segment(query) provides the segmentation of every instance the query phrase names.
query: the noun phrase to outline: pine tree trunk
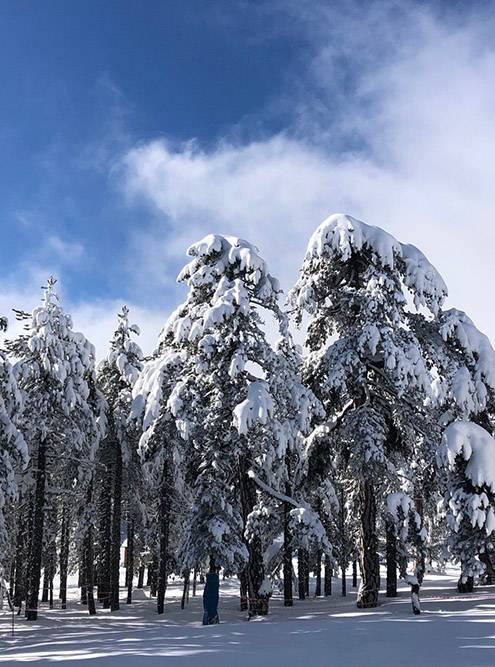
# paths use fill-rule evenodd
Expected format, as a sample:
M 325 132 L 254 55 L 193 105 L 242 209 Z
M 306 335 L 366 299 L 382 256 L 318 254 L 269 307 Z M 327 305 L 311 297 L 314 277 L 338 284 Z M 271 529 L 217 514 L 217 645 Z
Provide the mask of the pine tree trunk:
M 240 611 L 248 611 L 248 579 L 247 568 L 246 568 L 239 573 L 240 589 Z
M 59 595 L 61 602 L 61 608 L 66 610 L 67 598 L 67 586 L 68 568 L 69 546 L 69 539 L 70 533 L 67 507 L 63 501 L 62 510 L 61 533 L 60 560 L 60 590 Z
M 418 545 L 417 549 L 415 569 L 415 573 L 419 586 L 421 586 L 423 582 L 426 569 L 426 565 L 425 552 L 423 547 Z M 415 494 L 415 504 L 416 510 L 419 515 L 421 522 L 421 526 L 425 525 L 424 524 L 424 506 L 423 499 L 419 494 Z
M 332 568 L 330 556 L 326 555 L 325 556 L 324 582 L 324 593 L 325 597 L 332 595 Z
M 378 605 L 379 575 L 378 545 L 376 531 L 376 502 L 373 483 L 368 480 L 360 481 L 359 495 L 360 515 L 360 556 L 361 584 L 358 592 L 357 603 L 358 608 L 376 607 Z
M 290 510 L 287 502 L 284 502 L 284 517 L 283 568 L 284 605 L 287 607 L 293 606 L 293 587 L 292 564 L 292 553 L 291 538 L 289 526 L 289 514 Z
M 300 601 L 306 599 L 306 579 L 307 557 L 307 553 L 305 549 L 299 548 L 298 551 L 298 593 Z
M 149 575 L 150 597 L 156 597 L 157 593 L 158 568 L 158 557 L 156 553 L 154 553 L 152 558 L 152 562 L 149 571 Z
M 29 621 L 36 621 L 38 614 L 38 602 L 41 574 L 42 550 L 44 526 L 45 487 L 46 479 L 46 440 L 40 439 L 38 454 L 36 479 L 34 513 L 30 555 L 28 570 L 28 588 L 26 602 L 26 619 Z
M 14 593 L 15 569 L 15 555 L 12 559 L 10 568 L 9 579 L 9 594 L 12 601 Z
M 27 608 L 27 600 L 29 581 L 29 568 L 32 557 L 33 540 L 35 505 L 35 489 L 33 489 L 29 496 L 29 499 L 26 501 L 23 513 L 24 515 L 24 525 L 22 545 L 22 551 L 18 551 L 19 567 L 19 586 L 16 585 L 16 595 L 19 595 L 19 605 L 18 614 L 20 614 L 22 609 L 22 602 L 25 601 L 25 615 Z
M 98 582 L 98 599 L 103 605 L 104 609 L 110 608 L 111 586 L 111 566 L 112 544 L 112 466 L 108 452 L 105 460 L 107 468 L 103 477 L 104 483 L 101 491 L 100 506 L 100 524 L 99 528 L 100 536 L 100 542 L 102 551 L 99 563 Z M 108 442 L 106 446 L 108 450 Z
M 183 610 L 185 606 L 186 600 L 188 597 L 188 591 L 190 578 L 190 574 L 189 570 L 187 570 L 184 575 L 184 579 L 183 590 L 181 601 L 181 610 Z
M 485 569 L 484 580 L 487 585 L 491 585 L 495 583 L 495 569 L 489 552 L 485 551 L 478 555 L 480 562 L 485 565 Z
M 341 484 L 340 491 L 340 518 L 339 525 L 341 545 L 341 564 L 340 562 L 341 570 L 341 593 L 342 597 L 345 597 L 347 593 L 346 568 L 347 564 L 347 551 L 346 528 L 346 512 L 344 492 L 343 486 Z
M 85 569 L 84 573 L 85 583 L 86 597 L 89 615 L 96 615 L 96 610 L 94 596 L 94 559 L 93 536 L 93 531 L 92 526 L 89 526 L 85 540 L 85 554 L 84 561 Z
M 321 568 L 322 554 L 318 550 L 316 558 L 316 570 L 315 597 L 319 597 L 322 595 L 321 578 Z
M 141 590 L 144 586 L 144 582 L 145 566 L 141 565 L 138 570 L 138 575 L 137 588 Z
M 247 576 L 249 607 L 249 616 L 267 615 L 269 606 L 269 596 L 261 593 L 262 586 L 265 577 L 261 539 L 257 536 L 255 536 L 246 544 L 249 555 L 247 567 Z M 249 464 L 245 457 L 241 456 L 238 463 L 239 469 L 239 488 L 244 526 L 246 526 L 247 518 L 252 511 L 256 503 L 256 486 L 254 481 L 248 476 Z
M 193 597 L 197 596 L 196 595 L 197 579 L 197 569 L 195 568 L 193 573 L 192 592 Z
M 111 553 L 110 560 L 111 564 L 110 573 L 110 607 L 111 611 L 117 611 L 120 607 L 120 560 L 121 538 L 121 515 L 122 493 L 122 454 L 118 442 L 114 442 L 114 454 L 115 458 L 113 486 L 113 506 L 111 532 Z
M 87 562 L 86 553 L 86 542 L 84 542 L 82 551 L 80 559 L 80 564 L 79 569 L 80 575 L 79 580 L 81 584 L 80 601 L 82 605 L 87 605 L 88 601 L 87 592 L 87 573 L 86 560 Z
M 162 476 L 160 510 L 160 549 L 158 569 L 157 594 L 157 614 L 164 614 L 165 595 L 166 593 L 168 574 L 167 570 L 168 566 L 169 525 L 169 511 L 170 513 L 168 494 L 168 478 L 169 474 L 167 461 L 165 461 Z
M 131 604 L 132 602 L 133 579 L 134 575 L 134 521 L 131 519 L 128 523 L 127 538 L 128 536 L 127 569 L 127 604 Z
M 352 563 L 352 587 L 355 588 L 357 587 L 357 561 L 354 559 Z
M 41 602 L 44 603 L 48 602 L 49 590 L 48 568 L 45 564 L 45 567 L 43 573 L 43 580 L 42 593 Z
M 54 587 L 53 582 L 55 574 L 55 561 L 52 561 L 51 569 L 50 570 L 49 591 L 49 608 L 52 609 L 54 608 L 54 600 L 53 595 Z
M 468 593 L 473 592 L 474 586 L 474 580 L 473 576 L 465 576 L 461 574 L 461 575 L 458 581 L 457 588 L 459 593 Z
M 386 584 L 386 597 L 397 597 L 397 551 L 395 530 L 393 524 L 387 520 L 386 525 L 386 569 L 387 573 Z

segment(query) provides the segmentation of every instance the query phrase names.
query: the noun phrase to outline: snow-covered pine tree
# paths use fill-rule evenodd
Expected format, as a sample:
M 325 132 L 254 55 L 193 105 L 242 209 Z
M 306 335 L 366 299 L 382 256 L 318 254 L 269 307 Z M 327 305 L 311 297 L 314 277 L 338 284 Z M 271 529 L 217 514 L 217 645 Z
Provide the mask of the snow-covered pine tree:
M 405 292 L 409 290 L 416 306 L 426 308 L 436 314 L 446 294 L 445 284 L 434 268 L 416 247 L 402 244 L 380 228 L 369 226 L 349 216 L 336 214 L 325 220 L 311 237 L 299 279 L 290 295 L 290 302 L 295 310 L 297 322 L 301 322 L 304 312 L 309 315 L 307 342 L 310 352 L 305 364 L 304 378 L 324 405 L 327 415 L 327 424 L 320 432 L 321 448 L 330 447 L 356 481 L 360 530 L 360 552 L 361 584 L 358 596 L 358 607 L 376 606 L 379 586 L 379 569 L 376 527 L 378 499 L 383 505 L 384 494 L 380 489 L 386 479 L 396 474 L 396 460 L 404 456 L 403 451 L 412 448 L 409 425 L 417 423 L 419 415 L 425 419 L 424 402 L 430 391 L 431 379 L 416 338 L 407 325 Z
M 462 311 L 451 309 L 441 313 L 432 323 L 411 318 L 411 322 L 436 374 L 435 382 L 438 442 L 441 436 L 441 430 L 445 429 L 439 460 L 440 484 L 443 488 L 444 508 L 451 531 L 447 538 L 451 553 L 461 565 L 460 591 L 472 589 L 474 577 L 484 570 L 493 578 L 495 551 L 490 517 L 495 508 L 493 492 L 490 487 L 490 454 L 494 432 L 495 400 L 495 353 L 488 338 L 478 330 L 469 317 Z M 484 466 L 474 480 L 472 473 L 473 466 Z
M 76 485 L 76 498 L 82 505 L 85 487 L 92 479 L 94 456 L 102 430 L 101 415 L 102 404 L 95 388 L 94 348 L 82 334 L 73 331 L 71 317 L 62 310 L 54 288 L 56 280 L 50 277 L 46 286 L 42 305 L 26 318 L 25 333 L 8 343 L 9 350 L 17 360 L 14 366 L 14 372 L 23 397 L 22 429 L 28 446 L 30 464 L 25 475 L 24 484 L 29 490 L 31 519 L 28 534 L 28 559 L 26 593 L 26 616 L 28 620 L 36 620 L 43 554 L 45 518 L 48 496 L 60 498 L 64 505 L 68 494 L 73 494 Z
M 193 258 L 178 277 L 189 285 L 188 299 L 170 317 L 162 333 L 162 344 L 165 349 L 183 354 L 181 376 L 176 378 L 165 409 L 174 416 L 176 428 L 189 446 L 185 450 L 186 469 L 192 472 L 193 503 L 189 514 L 180 556 L 181 565 L 187 570 L 207 564 L 213 572 L 223 567 L 227 572 L 245 572 L 251 614 L 267 613 L 267 595 L 263 592 L 264 571 L 260 539 L 256 536 L 246 543 L 244 532 L 246 521 L 256 502 L 256 484 L 247 474 L 262 445 L 262 439 L 249 432 L 251 424 L 265 422 L 272 403 L 264 373 L 272 362 L 274 353 L 267 341 L 259 310 L 269 311 L 280 324 L 283 320 L 278 305 L 279 287 L 256 248 L 246 241 L 237 238 L 210 235 L 189 248 L 188 252 Z
M 248 412 L 253 416 L 245 428 L 249 438 L 259 439 L 258 453 L 253 459 L 249 474 L 258 486 L 258 500 L 247 520 L 247 531 L 249 536 L 256 536 L 261 539 L 267 575 L 273 579 L 281 566 L 283 579 L 284 601 L 285 606 L 291 606 L 293 601 L 293 571 L 292 558 L 297 548 L 303 554 L 311 550 L 318 554 L 331 555 L 331 548 L 319 514 L 323 502 L 327 507 L 332 504 L 323 488 L 314 489 L 314 479 L 308 476 L 308 470 L 304 437 L 310 433 L 314 420 L 323 416 L 322 406 L 311 390 L 302 384 L 300 376 L 301 355 L 286 333 L 279 341 L 269 367 L 265 368 L 268 393 L 265 402 L 270 407 L 266 412 L 258 411 L 257 406 L 248 393 L 247 399 L 236 408 L 236 412 Z M 258 414 L 264 415 L 262 423 L 256 418 Z M 332 490 L 331 485 L 326 484 L 325 491 Z
M 129 310 L 125 305 L 118 315 L 118 325 L 111 340 L 109 354 L 98 366 L 98 382 L 107 404 L 107 434 L 100 447 L 99 487 L 97 496 L 100 556 L 98 562 L 99 598 L 105 608 L 110 606 L 113 611 L 119 608 L 120 559 L 123 497 L 125 502 L 128 531 L 128 554 L 133 555 L 132 543 L 137 530 L 142 528 L 144 523 L 142 499 L 143 487 L 142 472 L 137 449 L 140 434 L 134 422 L 129 419 L 132 405 L 132 391 L 143 365 L 142 349 L 132 339 L 132 334 L 140 334 L 137 325 L 129 323 Z M 135 563 L 129 563 L 128 596 L 132 602 L 132 575 Z
M 495 438 L 483 427 L 473 422 L 459 420 L 451 423 L 445 430 L 443 442 L 442 458 L 447 471 L 447 487 L 445 495 L 445 502 L 448 524 L 452 531 L 449 542 L 453 557 L 461 563 L 460 592 L 467 592 L 472 590 L 475 577 L 492 567 L 494 532 L 495 534 Z
M 12 523 L 13 504 L 17 494 L 16 472 L 19 472 L 28 465 L 28 450 L 23 436 L 18 428 L 19 419 L 22 408 L 22 395 L 18 388 L 11 365 L 5 353 L 0 350 L 0 579 L 9 572 L 14 575 L 15 569 L 7 568 L 8 563 L 14 560 L 14 550 L 11 540 L 14 536 L 14 526 L 7 524 Z M 7 319 L 0 316 L 0 330 L 7 330 Z
M 142 433 L 139 443 L 139 449 L 147 490 L 147 528 L 151 560 L 149 566 L 151 593 L 157 595 L 157 613 L 164 613 L 165 596 L 171 565 L 177 554 L 177 543 L 172 537 L 181 531 L 189 511 L 190 503 L 185 477 L 193 475 L 194 466 L 189 460 L 191 471 L 186 470 L 183 452 L 184 441 L 177 429 L 175 419 L 167 406 L 173 388 L 180 379 L 187 353 L 162 333 L 157 348 L 150 359 L 145 362 L 141 373 L 133 389 L 133 401 L 131 417 L 137 424 Z

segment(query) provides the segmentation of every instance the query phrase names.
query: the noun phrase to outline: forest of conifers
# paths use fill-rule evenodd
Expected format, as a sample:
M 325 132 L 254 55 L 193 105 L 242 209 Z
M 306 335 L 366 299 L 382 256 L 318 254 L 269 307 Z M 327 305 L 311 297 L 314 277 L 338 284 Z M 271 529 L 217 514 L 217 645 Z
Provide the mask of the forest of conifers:
M 0 589 L 13 608 L 36 621 L 41 604 L 67 606 L 67 576 L 78 572 L 82 599 L 92 615 L 98 607 L 119 609 L 122 545 L 125 541 L 127 602 L 131 602 L 133 587 L 149 585 L 159 613 L 163 613 L 167 581 L 171 575 L 183 577 L 185 584 L 219 571 L 239 579 L 240 606 L 252 616 L 268 614 L 271 591 L 281 590 L 286 607 L 309 594 L 309 574 L 314 572 L 317 595 L 331 595 L 331 575 L 359 566 L 358 607 L 377 606 L 381 566 L 386 568 L 386 595 L 396 596 L 398 578 L 411 585 L 414 612 L 420 613 L 420 587 L 432 563 L 454 562 L 460 566 L 459 591 L 470 592 L 478 581 L 495 582 L 495 354 L 489 341 L 464 312 L 443 306 L 448 291 L 439 273 L 418 248 L 400 242 L 386 232 L 344 215 L 332 215 L 319 226 L 310 239 L 297 282 L 285 298 L 255 245 L 236 237 L 209 235 L 189 248 L 190 261 L 177 278 L 188 286 L 187 297 L 166 320 L 152 355 L 145 358 L 134 338 L 139 332 L 126 307 L 119 313 L 108 356 L 97 365 L 94 348 L 81 333 L 76 333 L 58 298 L 56 280 L 49 278 L 40 306 L 31 313 L 14 311 L 25 326 L 22 335 L 6 340 L 0 356 Z

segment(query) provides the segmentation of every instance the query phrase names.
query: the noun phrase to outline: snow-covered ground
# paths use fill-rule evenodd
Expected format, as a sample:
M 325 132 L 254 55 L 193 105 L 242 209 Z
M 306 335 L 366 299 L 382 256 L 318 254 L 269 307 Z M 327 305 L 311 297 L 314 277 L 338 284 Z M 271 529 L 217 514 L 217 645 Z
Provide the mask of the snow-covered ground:
M 297 666 L 320 667 L 380 666 L 385 667 L 493 667 L 495 663 L 495 586 L 480 587 L 473 594 L 459 595 L 455 588 L 457 573 L 451 569 L 444 575 L 429 575 L 422 590 L 422 616 L 412 616 L 408 592 L 404 586 L 396 600 L 381 596 L 379 608 L 360 611 L 355 608 L 355 591 L 351 587 L 347 599 L 340 596 L 336 581 L 333 597 L 295 601 L 293 608 L 285 609 L 279 596 L 273 598 L 269 617 L 249 623 L 238 609 L 238 590 L 235 580 L 221 581 L 220 625 L 205 627 L 201 626 L 202 610 L 201 586 L 184 611 L 180 610 L 180 582 L 169 587 L 165 616 L 159 619 L 155 612 L 155 601 L 149 599 L 147 592 L 137 591 L 132 606 L 122 603 L 120 611 L 113 613 L 99 609 L 97 617 L 89 617 L 85 609 L 74 599 L 66 611 L 41 609 L 39 623 L 29 624 L 19 616 L 15 620 L 15 637 L 11 638 L 11 615 L 5 611 L 0 612 L 0 665 L 11 665 L 20 663 L 77 665 L 119 667 L 191 666 L 246 667 L 293 667 Z M 77 594 L 76 588 L 71 588 L 73 599 Z

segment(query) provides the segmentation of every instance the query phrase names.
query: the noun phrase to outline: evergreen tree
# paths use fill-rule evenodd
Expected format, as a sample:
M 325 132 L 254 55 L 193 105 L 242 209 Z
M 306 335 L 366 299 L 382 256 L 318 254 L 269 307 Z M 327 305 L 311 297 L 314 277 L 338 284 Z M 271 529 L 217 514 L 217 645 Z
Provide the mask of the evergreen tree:
M 333 455 L 355 483 L 360 529 L 360 546 L 361 586 L 358 595 L 358 607 L 376 606 L 379 586 L 379 572 L 377 526 L 377 500 L 383 509 L 385 481 L 396 476 L 398 463 L 407 457 L 418 435 L 418 421 L 429 418 L 424 408 L 425 400 L 430 394 L 431 378 L 414 333 L 407 326 L 405 290 L 412 292 L 415 305 L 427 307 L 435 315 L 447 291 L 443 281 L 421 252 L 413 246 L 403 245 L 384 231 L 343 215 L 333 215 L 322 223 L 310 240 L 300 276 L 289 298 L 296 312 L 296 321 L 300 322 L 304 312 L 309 315 L 307 342 L 310 352 L 305 363 L 304 378 L 326 408 L 327 421 L 314 444 L 314 455 L 331 459 Z
M 16 474 L 26 467 L 29 459 L 27 446 L 23 436 L 18 428 L 19 419 L 23 405 L 22 396 L 17 386 L 12 367 L 3 351 L 0 351 L 0 579 L 6 571 L 8 561 L 14 557 L 12 543 L 15 532 L 12 520 L 12 514 L 10 510 L 18 492 Z M 5 330 L 7 326 L 7 319 L 0 316 L 0 330 Z
M 468 475 L 473 463 L 469 463 L 471 455 L 476 460 L 476 451 L 471 452 L 475 444 L 481 452 L 486 450 L 485 472 L 489 479 L 490 472 L 489 455 L 494 428 L 495 402 L 495 353 L 487 337 L 479 331 L 469 317 L 462 311 L 451 309 L 440 313 L 437 319 L 432 322 L 425 322 L 412 318 L 411 322 L 436 373 L 435 383 L 438 443 L 444 429 L 444 436 L 438 459 L 438 489 L 444 501 L 444 511 L 451 531 L 444 538 L 449 546 L 451 554 L 461 565 L 460 590 L 472 589 L 474 578 L 485 570 L 490 577 L 494 576 L 494 551 L 489 518 L 489 509 L 493 504 L 493 496 L 488 485 L 478 485 Z M 479 521 L 475 521 L 473 513 L 478 506 L 485 510 L 488 521 L 486 528 L 478 514 Z
M 101 403 L 95 389 L 94 366 L 94 348 L 81 334 L 73 331 L 71 317 L 62 310 L 54 288 L 56 281 L 50 277 L 46 287 L 42 305 L 34 310 L 31 316 L 20 315 L 26 319 L 26 332 L 8 344 L 11 352 L 17 359 L 14 370 L 24 401 L 22 427 L 30 455 L 30 465 L 25 474 L 24 483 L 29 492 L 28 556 L 26 594 L 26 618 L 36 621 L 45 536 L 46 515 L 54 500 L 47 501 L 48 496 L 61 498 L 64 503 L 67 494 L 73 494 L 74 484 L 78 484 L 81 492 L 92 477 L 94 456 L 101 433 Z
M 222 567 L 228 572 L 243 572 L 248 590 L 250 614 L 267 613 L 267 595 L 263 588 L 265 578 L 261 543 L 257 535 L 246 541 L 244 531 L 248 518 L 256 503 L 256 483 L 247 475 L 266 437 L 251 430 L 252 425 L 266 423 L 272 400 L 264 376 L 274 360 L 274 351 L 267 343 L 259 310 L 269 311 L 283 327 L 283 318 L 278 306 L 279 284 L 269 274 L 265 263 L 254 246 L 240 239 L 210 235 L 187 250 L 193 259 L 181 272 L 178 280 L 187 282 L 190 288 L 187 300 L 170 317 L 162 333 L 162 349 L 175 356 L 182 354 L 180 377 L 174 376 L 165 411 L 173 416 L 177 430 L 188 446 L 184 451 L 186 470 L 193 471 L 190 479 L 193 497 L 179 556 L 181 564 L 187 571 L 207 564 L 213 572 Z M 148 396 L 155 397 L 158 392 L 148 388 Z M 164 422 L 161 414 L 157 423 Z
M 139 435 L 134 423 L 129 420 L 132 404 L 132 391 L 143 365 L 141 348 L 132 340 L 132 334 L 140 334 L 136 324 L 129 324 L 129 309 L 124 306 L 118 316 L 118 325 L 110 344 L 110 353 L 98 366 L 98 383 L 107 402 L 107 434 L 100 447 L 99 489 L 97 497 L 100 556 L 98 564 L 99 598 L 105 606 L 115 610 L 119 608 L 120 560 L 123 498 L 125 503 L 128 532 L 128 555 L 133 555 L 133 545 L 136 529 L 143 527 L 142 485 L 142 472 L 137 450 Z M 132 600 L 132 576 L 127 581 L 131 603 Z M 128 570 L 133 573 L 134 562 Z

